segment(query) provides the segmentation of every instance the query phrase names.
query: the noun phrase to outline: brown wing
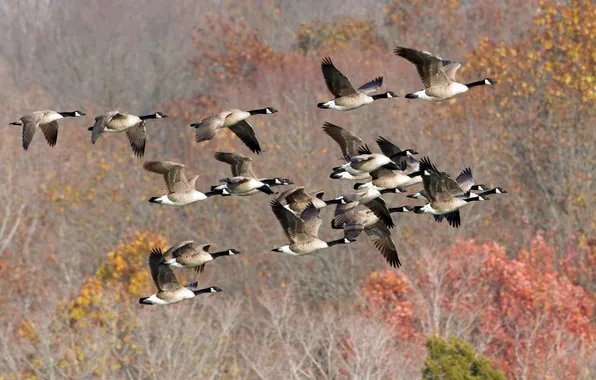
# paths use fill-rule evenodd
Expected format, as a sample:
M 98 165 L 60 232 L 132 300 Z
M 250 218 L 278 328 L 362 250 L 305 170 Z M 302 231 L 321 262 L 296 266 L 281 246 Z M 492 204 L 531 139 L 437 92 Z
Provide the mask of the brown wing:
M 94 124 L 91 128 L 92 131 L 91 138 L 92 143 L 94 144 L 104 130 L 107 124 L 115 117 L 117 121 L 127 117 L 117 111 L 110 111 L 103 115 L 97 116 Z
M 420 51 L 413 49 L 401 47 L 396 47 L 394 51 L 396 55 L 404 58 L 415 65 L 418 73 L 423 83 L 425 88 L 449 85 L 450 82 L 443 68 L 442 61 L 440 57 L 435 56 L 428 52 L 424 51 Z
M 302 213 L 300 217 L 301 221 L 299 224 L 300 228 L 300 232 L 313 237 L 318 238 L 318 234 L 322 221 L 319 215 L 319 210 L 315 208 L 311 202 Z
M 452 62 L 447 65 L 443 67 L 444 70 L 448 79 L 452 81 L 456 81 L 456 74 L 457 70 L 461 67 L 461 64 L 457 62 Z
M 169 161 L 146 161 L 143 166 L 145 170 L 163 175 L 165 183 L 169 193 L 182 192 L 189 189 L 190 185 L 186 176 L 185 175 L 185 166 L 181 164 Z
M 368 208 L 389 228 L 393 228 L 394 224 L 390 213 L 383 198 L 378 197 L 363 205 Z
M 194 242 L 192 241 L 185 241 L 181 243 L 180 243 L 175 246 L 170 248 L 166 253 L 165 256 L 167 256 L 169 252 L 173 256 L 171 257 L 176 258 L 187 255 L 192 254 L 196 252 L 196 248 L 194 246 Z
M 342 157 L 349 156 L 354 156 L 358 154 L 358 148 L 363 145 L 363 140 L 354 134 L 336 125 L 332 124 L 328 122 L 325 122 L 323 128 L 324 132 L 332 138 L 340 147 L 342 153 Z
M 375 223 L 365 228 L 364 231 L 369 239 L 386 260 L 392 267 L 399 268 L 401 265 L 395 245 L 390 232 L 386 225 L 379 220 Z
M 145 122 L 144 121 L 131 128 L 126 130 L 126 134 L 130 142 L 131 147 L 134 153 L 137 158 L 142 158 L 144 154 L 146 142 L 146 135 Z
M 241 154 L 225 152 L 217 152 L 214 154 L 214 158 L 219 161 L 229 164 L 231 166 L 232 176 L 242 176 L 246 177 L 257 178 L 255 174 L 252 170 L 252 165 L 251 163 L 252 159 L 248 157 Z
M 301 220 L 289 210 L 284 207 L 278 200 L 272 200 L 270 203 L 273 212 L 281 225 L 283 230 L 287 237 L 291 242 L 295 242 L 297 236 L 299 231 Z
M 37 128 L 38 124 L 36 123 L 28 123 L 24 122 L 23 124 L 22 131 L 22 145 L 25 151 L 26 150 L 27 150 L 32 140 Z
M 52 147 L 56 145 L 58 133 L 58 125 L 57 121 L 52 121 L 52 122 L 44 124 L 40 124 L 39 126 L 43 133 L 48 143 Z
M 164 290 L 166 291 L 179 289 L 180 285 L 174 273 L 171 268 L 167 265 L 162 265 L 163 260 L 163 256 L 162 252 L 160 248 L 153 248 L 150 254 L 149 259 L 149 265 L 151 272 L 152 277 L 156 287 L 160 291 Z
M 329 57 L 325 57 L 322 61 L 321 65 L 321 69 L 327 86 L 330 92 L 336 97 L 340 97 L 349 95 L 357 93 L 356 91 L 351 83 L 348 78 L 341 73 L 334 65 Z
M 245 119 L 228 128 L 236 134 L 253 153 L 260 154 L 262 150 L 259 143 L 253 128 Z
M 310 197 L 305 193 L 304 188 L 305 187 L 300 187 L 295 189 L 289 190 L 286 195 L 286 192 L 285 192 L 281 194 L 285 196 L 285 199 L 288 204 L 296 202 L 302 202 L 309 201 Z

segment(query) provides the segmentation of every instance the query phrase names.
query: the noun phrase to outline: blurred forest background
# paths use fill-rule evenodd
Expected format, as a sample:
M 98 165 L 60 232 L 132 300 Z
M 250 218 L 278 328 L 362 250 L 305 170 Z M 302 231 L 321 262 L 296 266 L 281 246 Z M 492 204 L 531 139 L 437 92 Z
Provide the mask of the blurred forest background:
M 0 137 L 0 277 L 0 378 L 58 378 L 409 379 L 422 377 L 429 337 L 460 340 L 511 379 L 587 379 L 595 377 L 596 218 L 593 211 L 596 128 L 596 6 L 590 0 L 444 0 L 299 0 L 229 1 L 69 0 L 0 0 L 0 66 L 2 121 Z M 137 114 L 164 111 L 171 117 L 147 124 L 148 143 L 145 159 L 166 159 L 185 163 L 191 172 L 201 174 L 197 186 L 201 191 L 229 173 L 229 167 L 212 159 L 214 151 L 235 151 L 252 156 L 257 175 L 287 177 L 311 190 L 324 189 L 328 198 L 350 190 L 354 182 L 329 180 L 330 168 L 340 162 L 338 146 L 320 130 L 326 120 L 353 131 L 370 144 L 378 135 L 429 156 L 453 175 L 470 165 L 479 183 L 506 188 L 510 193 L 464 209 L 459 230 L 425 216 L 395 213 L 394 236 L 404 267 L 392 270 L 368 240 L 299 258 L 269 252 L 287 241 L 263 194 L 245 199 L 217 198 L 180 209 L 155 206 L 146 200 L 165 191 L 161 177 L 142 171 L 142 160 L 135 159 L 124 135 L 108 135 L 91 146 L 87 129 L 95 115 L 114 109 Z M 155 292 L 146 263 L 149 249 L 191 239 L 214 244 L 214 249 L 237 248 L 245 254 L 212 262 L 198 279 L 201 286 L 219 285 L 225 292 L 166 307 L 140 307 L 137 298 Z M 421 49 L 464 64 L 458 75 L 463 83 L 492 76 L 498 86 L 477 88 L 453 100 L 436 104 L 402 99 L 405 94 L 422 88 L 413 65 L 391 54 L 395 44 Z M 385 90 L 393 90 L 401 96 L 346 113 L 318 110 L 315 105 L 330 98 L 320 71 L 320 59 L 328 54 L 356 86 L 383 74 Z M 273 106 L 281 112 L 252 120 L 265 152 L 255 157 L 228 131 L 207 143 L 196 145 L 189 123 L 228 107 L 251 109 Z M 21 129 L 7 124 L 28 112 L 43 109 L 86 111 L 88 117 L 62 121 L 57 146 L 51 149 L 38 132 L 28 152 L 21 150 Z M 332 210 L 323 210 L 322 237 L 330 239 L 341 233 L 329 228 Z M 391 207 L 413 203 L 402 194 L 385 196 Z M 177 271 L 184 281 L 196 278 L 193 271 Z

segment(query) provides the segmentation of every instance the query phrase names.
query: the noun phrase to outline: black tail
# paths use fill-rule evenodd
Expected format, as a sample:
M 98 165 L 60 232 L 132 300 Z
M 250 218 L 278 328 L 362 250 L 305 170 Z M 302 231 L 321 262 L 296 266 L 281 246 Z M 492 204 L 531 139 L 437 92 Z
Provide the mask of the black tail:
M 92 126 L 88 128 L 88 131 L 92 131 L 93 130 L 93 126 Z
M 323 103 L 319 103 L 318 102 L 317 107 L 323 109 L 328 109 L 328 106 L 324 106 L 326 105 Z
M 149 197 L 149 202 L 154 203 L 161 204 L 161 201 L 157 200 L 161 197 L 151 197 L 150 199 Z
M 361 186 L 365 185 L 365 183 L 356 183 L 353 188 L 356 190 L 360 189 Z
M 144 302 L 150 297 L 143 297 L 139 299 L 139 303 L 142 304 L 147 305 L 151 305 L 153 304 L 149 303 Z
M 24 124 L 20 121 L 14 121 L 16 122 L 12 122 L 8 125 L 13 125 L 20 126 Z
M 422 176 L 424 173 L 423 169 L 418 171 L 414 172 L 408 175 L 408 177 L 413 178 L 418 176 Z
M 326 205 L 336 204 L 340 204 L 341 203 L 341 199 L 333 199 L 335 200 L 330 200 L 324 201 Z
M 413 93 L 409 93 L 411 94 L 407 94 L 405 97 L 405 98 L 410 99 L 417 99 L 418 97 L 419 96 Z
M 414 206 L 413 211 L 416 213 L 423 213 L 422 208 L 424 207 L 422 206 Z

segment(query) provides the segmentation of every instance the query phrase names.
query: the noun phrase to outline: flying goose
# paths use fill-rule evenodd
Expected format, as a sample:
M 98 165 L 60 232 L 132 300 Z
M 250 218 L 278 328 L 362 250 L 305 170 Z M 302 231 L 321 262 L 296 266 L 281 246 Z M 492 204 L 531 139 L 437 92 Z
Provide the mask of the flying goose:
M 136 157 L 142 158 L 144 154 L 146 142 L 146 137 L 145 120 L 166 118 L 168 116 L 163 113 L 157 112 L 152 114 L 140 116 L 122 113 L 116 110 L 108 112 L 95 118 L 95 124 L 87 129 L 91 131 L 91 141 L 94 145 L 102 133 L 116 133 L 125 132 L 129 140 L 132 149 Z
M 427 163 L 435 169 L 430 172 L 424 168 L 425 173 L 422 178 L 425 192 L 429 203 L 423 206 L 415 206 L 413 211 L 416 213 L 424 213 L 431 214 L 435 216 L 445 216 L 448 222 L 451 226 L 456 228 L 461 225 L 459 210 L 474 201 L 483 201 L 487 199 L 475 193 L 472 197 L 470 193 L 458 195 L 453 195 L 462 190 L 454 179 L 453 180 L 443 173 L 438 172 L 432 163 L 426 157 L 422 159 L 420 164 Z
M 258 154 L 262 151 L 259 143 L 253 128 L 246 119 L 252 115 L 263 114 L 271 114 L 279 112 L 270 106 L 266 108 L 248 111 L 244 111 L 237 109 L 232 109 L 223 111 L 215 115 L 204 118 L 200 122 L 191 124 L 191 127 L 196 128 L 196 141 L 201 142 L 210 140 L 214 138 L 218 130 L 224 128 L 228 128 L 241 139 L 242 142 L 254 153 Z
M 466 168 L 456 177 L 455 181 L 459 187 L 454 186 L 450 180 L 451 185 L 450 190 L 452 191 L 452 195 L 456 196 L 465 194 L 473 190 L 476 191 L 481 191 L 488 190 L 485 185 L 479 184 L 475 184 L 471 168 Z M 413 194 L 408 195 L 407 197 L 417 199 L 422 199 L 427 200 L 426 193 L 423 189 L 420 192 Z M 427 165 L 427 161 L 425 161 L 423 165 Z M 414 178 L 422 178 L 418 176 Z M 469 195 L 474 196 L 474 193 Z M 446 178 L 451 178 L 447 176 Z
M 317 209 L 325 208 L 328 204 L 322 199 L 325 191 L 318 191 L 311 193 L 306 193 L 303 186 L 292 189 L 288 190 L 280 194 L 276 199 L 279 201 L 285 200 L 286 204 L 284 207 L 291 211 L 298 216 L 311 204 Z
M 325 121 L 323 128 L 324 132 L 332 138 L 339 146 L 342 153 L 342 158 L 344 158 L 358 155 L 358 148 L 364 145 L 363 140 L 351 132 L 345 129 L 331 123 Z M 341 169 L 338 171 L 331 174 L 329 178 L 338 179 L 365 179 L 370 178 L 369 172 L 360 172 L 348 167 L 347 170 Z
M 22 145 L 25 151 L 27 150 L 37 129 L 41 129 L 48 143 L 52 147 L 56 145 L 58 133 L 58 125 L 57 120 L 67 117 L 76 117 L 85 116 L 86 114 L 81 111 L 65 112 L 59 112 L 51 110 L 46 110 L 42 111 L 35 111 L 21 117 L 18 121 L 12 122 L 8 125 L 22 126 Z
M 213 293 L 220 292 L 223 290 L 215 286 L 194 290 L 198 287 L 196 282 L 183 286 L 180 285 L 174 273 L 170 267 L 166 265 L 162 265 L 164 261 L 162 251 L 158 248 L 154 248 L 151 252 L 149 258 L 149 265 L 154 283 L 157 289 L 156 293 L 148 297 L 143 297 L 139 299 L 139 304 L 150 305 L 164 305 L 177 303 L 204 293 Z
M 303 211 L 300 217 L 297 216 L 292 212 L 286 208 L 277 200 L 272 200 L 270 204 L 275 215 L 282 227 L 290 243 L 290 244 L 271 250 L 297 256 L 310 254 L 318 250 L 341 244 L 347 244 L 353 241 L 346 238 L 326 242 L 318 238 L 318 232 L 322 222 L 319 216 L 319 210 L 311 204 Z
M 356 175 L 363 173 L 369 173 L 381 167 L 382 167 L 392 170 L 398 170 L 399 168 L 392 160 L 391 158 L 384 155 L 385 154 L 372 153 L 366 144 L 360 147 L 357 150 L 358 155 L 354 156 L 346 156 L 347 163 L 334 168 L 331 178 L 334 178 L 334 174 L 342 172 L 354 173 Z
M 225 178 L 218 180 L 225 184 L 216 186 L 211 186 L 211 192 L 224 196 L 247 196 L 255 194 L 259 191 L 269 195 L 276 193 L 271 188 L 271 186 L 251 177 L 239 176 Z
M 342 216 L 359 205 L 362 205 L 368 208 L 389 228 L 393 228 L 394 224 L 384 199 L 382 198 L 382 194 L 387 193 L 397 193 L 402 192 L 402 189 L 385 189 L 380 191 L 370 188 L 357 190 L 351 193 L 342 195 L 332 200 L 325 201 L 326 204 L 335 204 L 337 205 L 334 216 L 334 224 L 341 225 L 344 221 Z
M 270 186 L 289 185 L 294 183 L 289 179 L 276 177 L 274 178 L 258 178 L 252 169 L 252 158 L 237 153 L 223 152 L 216 152 L 213 157 L 218 161 L 226 163 L 231 166 L 232 176 L 240 176 L 257 179 L 261 182 Z M 253 190 L 256 192 L 259 190 Z
M 458 83 L 455 78 L 456 72 L 462 64 L 450 61 L 444 61 L 443 59 L 428 52 L 398 46 L 394 49 L 395 54 L 405 59 L 414 64 L 423 83 L 425 88 L 422 90 L 405 95 L 407 99 L 414 99 L 418 98 L 430 101 L 442 101 L 450 98 L 465 92 L 470 88 L 482 85 L 493 85 L 498 83 L 489 77 L 482 80 L 466 84 Z
M 372 180 L 366 183 L 358 183 L 354 185 L 354 189 L 359 189 L 369 187 L 373 188 L 377 190 L 411 186 L 421 182 L 422 180 L 420 175 L 411 177 L 408 175 L 419 170 L 419 162 L 412 156 L 419 153 L 411 149 L 401 150 L 400 148 L 383 137 L 379 137 L 376 141 L 384 155 L 391 158 L 394 163 L 398 166 L 399 170 L 390 170 L 382 167 L 370 172 Z
M 172 247 L 164 253 L 164 257 L 172 256 L 170 260 L 166 260 L 161 264 L 179 268 L 194 268 L 197 273 L 202 273 L 206 263 L 222 256 L 236 255 L 242 253 L 235 249 L 230 249 L 223 251 L 213 253 L 209 253 L 210 244 L 204 244 L 200 246 L 195 246 L 193 241 L 185 241 Z
M 321 68 L 328 89 L 335 98 L 332 100 L 317 104 L 318 108 L 345 111 L 352 110 L 371 103 L 376 100 L 386 98 L 393 98 L 398 96 L 394 92 L 390 91 L 384 93 L 370 96 L 370 94 L 378 90 L 382 85 L 383 77 L 378 77 L 362 86 L 356 90 L 347 77 L 342 74 L 334 65 L 329 57 L 325 57 L 322 61 Z
M 368 210 L 352 210 L 346 213 L 342 224 L 338 225 L 332 222 L 332 228 L 344 228 L 344 237 L 349 240 L 356 240 L 359 235 L 363 232 L 392 267 L 399 268 L 401 265 L 395 245 L 394 241 L 388 228 L 372 211 Z
M 217 194 L 213 192 L 205 194 L 195 189 L 195 183 L 199 175 L 197 175 L 187 178 L 185 174 L 185 165 L 169 161 L 146 161 L 143 166 L 147 171 L 163 175 L 168 192 L 168 194 L 158 197 L 151 197 L 148 202 L 174 206 L 182 206 L 206 199 L 210 196 Z

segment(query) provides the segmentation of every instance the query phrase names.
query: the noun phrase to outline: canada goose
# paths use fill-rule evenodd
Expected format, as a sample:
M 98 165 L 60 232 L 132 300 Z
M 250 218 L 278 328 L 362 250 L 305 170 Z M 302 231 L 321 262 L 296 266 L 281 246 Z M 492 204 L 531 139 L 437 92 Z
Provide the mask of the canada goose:
M 342 74 L 334 65 L 329 57 L 325 57 L 322 61 L 321 68 L 328 89 L 335 98 L 332 100 L 317 104 L 318 108 L 345 111 L 352 110 L 371 103 L 376 100 L 386 98 L 394 98 L 398 96 L 392 91 L 370 96 L 370 94 L 378 90 L 382 85 L 383 77 L 378 77 L 362 86 L 356 90 L 347 77 Z
M 193 241 L 185 241 L 170 248 L 164 253 L 164 257 L 172 256 L 170 260 L 166 260 L 161 264 L 179 268 L 194 268 L 197 273 L 202 273 L 206 263 L 222 256 L 236 255 L 242 253 L 235 249 L 230 249 L 223 251 L 213 253 L 209 253 L 210 244 L 204 244 L 200 246 L 195 246 Z
M 150 305 L 164 305 L 177 303 L 204 293 L 214 293 L 223 291 L 219 287 L 213 286 L 207 288 L 195 290 L 197 287 L 197 282 L 192 283 L 184 286 L 180 285 L 174 273 L 170 267 L 166 265 L 161 265 L 164 261 L 162 251 L 158 248 L 154 248 L 151 252 L 149 258 L 149 265 L 154 283 L 157 289 L 156 293 L 148 297 L 143 297 L 139 299 L 139 304 Z
M 232 176 L 242 176 L 256 179 L 265 184 L 271 186 L 289 185 L 294 183 L 289 179 L 281 178 L 277 177 L 273 178 L 258 178 L 252 169 L 252 158 L 237 153 L 223 152 L 216 152 L 213 157 L 218 161 L 226 163 L 231 166 Z M 254 190 L 255 194 L 259 190 Z
M 334 216 L 334 223 L 338 225 L 344 224 L 343 215 L 357 207 L 358 205 L 362 205 L 368 208 L 389 228 L 393 228 L 394 224 L 389 211 L 384 200 L 381 195 L 385 193 L 398 193 L 402 191 L 400 188 L 392 189 L 385 189 L 380 191 L 369 188 L 362 189 L 358 190 L 351 193 L 342 195 L 332 200 L 325 201 L 326 204 L 335 204 L 337 205 Z
M 342 158 L 345 159 L 349 157 L 358 155 L 358 148 L 364 145 L 363 140 L 354 134 L 336 125 L 326 122 L 325 121 L 323 128 L 324 132 L 332 138 L 339 146 L 342 153 Z M 365 179 L 370 178 L 369 172 L 363 172 L 357 171 L 348 166 L 346 170 L 342 169 L 331 174 L 329 178 L 336 179 Z
M 220 179 L 219 181 L 225 184 L 217 186 L 212 186 L 210 191 L 223 196 L 247 196 L 255 194 L 259 191 L 264 193 L 270 195 L 275 193 L 268 184 L 266 184 L 254 178 L 242 176 L 237 176 Z
M 367 172 L 369 173 L 381 167 L 383 167 L 392 170 L 398 170 L 399 168 L 391 159 L 383 154 L 372 153 L 366 144 L 358 148 L 358 155 L 354 156 L 346 156 L 347 163 L 334 168 L 333 169 L 334 174 L 342 171 L 355 173 L 356 174 Z
M 157 112 L 152 114 L 140 116 L 129 114 L 125 114 L 118 111 L 111 111 L 96 117 L 94 125 L 88 128 L 91 132 L 91 141 L 94 145 L 102 133 L 116 133 L 125 132 L 129 140 L 132 149 L 136 157 L 141 158 L 144 154 L 146 138 L 145 120 L 166 118 L 168 116 L 163 113 Z
M 52 147 L 56 145 L 58 133 L 58 125 L 57 120 L 67 117 L 78 117 L 87 115 L 83 111 L 63 112 L 59 112 L 51 110 L 46 110 L 42 111 L 36 111 L 23 116 L 17 121 L 9 123 L 11 125 L 22 126 L 22 145 L 25 151 L 27 150 L 38 127 L 41 129 L 48 143 Z
M 442 101 L 450 98 L 465 92 L 470 88 L 481 85 L 493 85 L 498 83 L 489 77 L 482 80 L 465 84 L 456 82 L 455 75 L 461 64 L 449 61 L 444 61 L 439 57 L 427 52 L 398 46 L 394 49 L 395 54 L 405 59 L 414 64 L 423 83 L 425 88 L 422 90 L 405 95 L 407 99 L 414 99 L 418 98 L 430 101 Z
M 279 112 L 270 106 L 266 108 L 248 111 L 244 111 L 237 109 L 232 109 L 221 112 L 215 115 L 204 118 L 200 122 L 191 124 L 191 127 L 196 128 L 196 142 L 207 141 L 213 139 L 219 129 L 228 128 L 241 139 L 242 142 L 254 153 L 258 154 L 262 151 L 259 143 L 252 126 L 245 120 L 252 115 L 263 114 L 271 114 Z
M 290 244 L 272 250 L 272 251 L 285 253 L 291 255 L 305 255 L 310 254 L 318 250 L 341 244 L 350 244 L 352 240 L 345 238 L 326 242 L 318 238 L 318 232 L 322 222 L 319 216 L 319 210 L 311 204 L 303 211 L 300 217 L 297 216 L 292 212 L 283 206 L 277 199 L 271 201 L 272 210 L 282 227 L 290 243 Z
M 304 187 L 302 186 L 288 190 L 280 194 L 276 199 L 279 201 L 285 200 L 286 204 L 284 207 L 291 211 L 298 216 L 311 204 L 317 209 L 325 208 L 328 204 L 322 199 L 325 191 L 318 191 L 308 194 L 304 191 Z
M 372 211 L 368 210 L 353 210 L 347 213 L 342 224 L 338 226 L 332 222 L 332 228 L 344 228 L 344 237 L 349 240 L 356 240 L 360 233 L 364 231 L 368 238 L 391 266 L 397 268 L 401 266 L 397 251 L 390 231 L 386 225 L 378 219 L 378 218 Z
M 419 170 L 419 162 L 412 156 L 419 153 L 412 149 L 401 150 L 399 147 L 383 137 L 379 137 L 376 141 L 384 155 L 391 158 L 393 162 L 398 166 L 399 170 L 389 170 L 382 167 L 371 172 L 372 181 L 365 183 L 358 183 L 354 185 L 354 189 L 358 189 L 367 187 L 371 187 L 378 190 L 383 189 L 402 187 L 407 187 L 422 182 L 421 175 L 413 176 L 408 175 Z
M 439 172 L 426 156 L 422 161 L 422 166 L 419 165 L 420 170 L 414 174 L 422 174 L 425 169 L 428 172 L 434 172 L 443 176 L 448 182 L 448 189 L 453 196 L 463 195 L 469 193 L 471 190 L 478 191 L 488 190 L 485 185 L 479 184 L 475 184 L 471 168 L 465 168 L 454 180 L 445 173 Z M 406 196 L 406 197 L 417 199 L 427 199 L 425 190 L 421 190 L 420 192 Z M 473 197 L 476 194 L 469 194 Z M 414 178 L 420 178 L 419 176 Z
M 424 213 L 431 214 L 435 216 L 444 216 L 452 227 L 458 228 L 461 224 L 459 210 L 474 201 L 483 201 L 486 199 L 479 195 L 471 196 L 469 192 L 461 195 L 453 195 L 462 190 L 455 180 L 451 180 L 448 176 L 437 171 L 433 164 L 426 157 L 421 160 L 421 165 L 426 162 L 435 169 L 427 175 L 428 170 L 424 169 L 425 173 L 422 178 L 425 192 L 429 203 L 423 206 L 414 206 L 414 213 Z
M 151 197 L 148 202 L 174 206 L 183 206 L 206 199 L 210 196 L 217 194 L 212 192 L 205 194 L 195 189 L 195 183 L 199 175 L 187 178 L 185 174 L 185 165 L 169 161 L 146 161 L 143 166 L 147 171 L 163 175 L 168 192 L 168 194 L 158 197 Z

